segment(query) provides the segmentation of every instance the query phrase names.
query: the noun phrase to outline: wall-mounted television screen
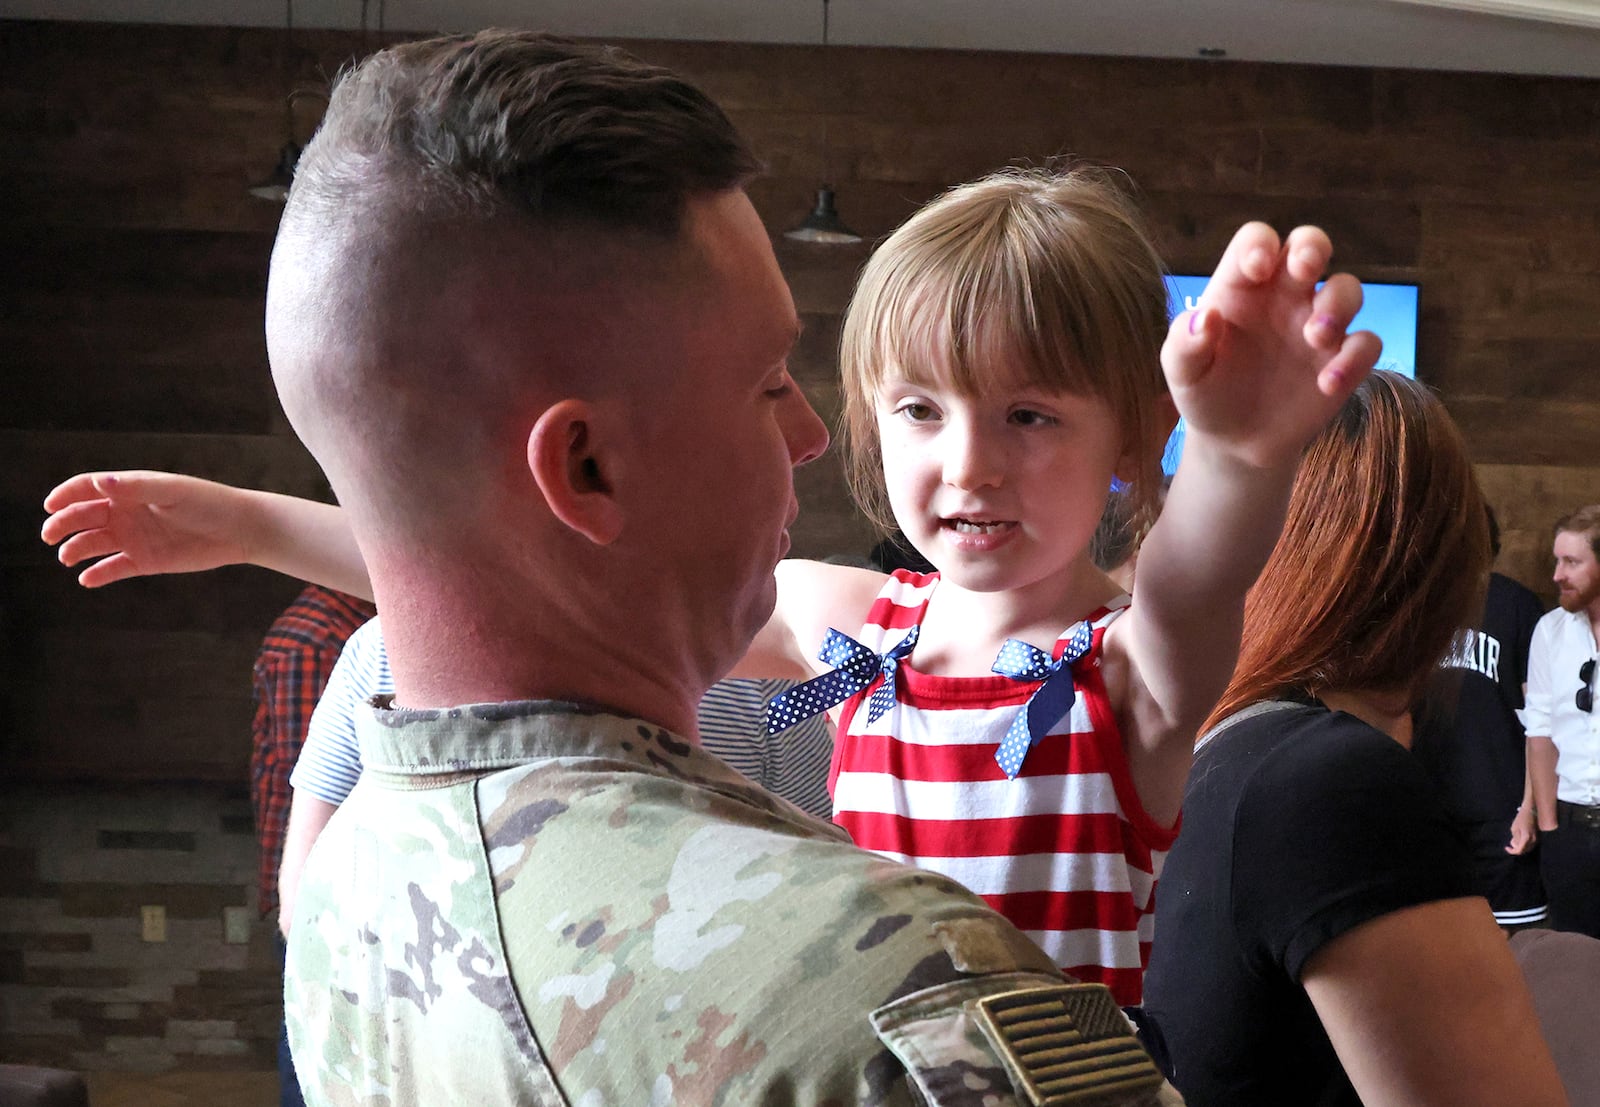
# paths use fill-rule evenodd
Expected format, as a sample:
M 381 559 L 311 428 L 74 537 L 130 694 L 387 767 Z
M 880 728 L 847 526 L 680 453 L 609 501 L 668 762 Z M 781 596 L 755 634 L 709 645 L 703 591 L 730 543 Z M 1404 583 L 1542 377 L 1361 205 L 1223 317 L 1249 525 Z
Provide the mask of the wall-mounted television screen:
M 1362 308 L 1353 321 L 1350 330 L 1371 330 L 1381 338 L 1384 347 L 1376 367 L 1415 377 L 1418 306 L 1418 287 L 1413 284 L 1394 284 L 1363 282 L 1364 296 Z M 1169 318 L 1194 307 L 1210 278 L 1205 276 L 1173 275 L 1167 277 Z M 1182 450 L 1185 428 L 1181 419 L 1167 444 L 1163 458 L 1163 470 L 1169 476 L 1174 473 Z

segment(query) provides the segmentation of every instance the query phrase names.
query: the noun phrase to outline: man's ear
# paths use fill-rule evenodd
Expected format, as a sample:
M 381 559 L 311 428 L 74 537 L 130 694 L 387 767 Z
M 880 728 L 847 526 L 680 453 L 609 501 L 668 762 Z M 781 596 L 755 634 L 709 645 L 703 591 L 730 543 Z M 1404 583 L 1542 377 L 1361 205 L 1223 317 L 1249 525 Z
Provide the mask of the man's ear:
M 527 445 L 527 460 L 531 474 L 553 515 L 568 527 L 598 545 L 609 545 L 621 534 L 624 514 L 611 486 L 608 444 L 599 413 L 588 403 L 574 398 L 560 401 L 544 411 L 531 429 Z

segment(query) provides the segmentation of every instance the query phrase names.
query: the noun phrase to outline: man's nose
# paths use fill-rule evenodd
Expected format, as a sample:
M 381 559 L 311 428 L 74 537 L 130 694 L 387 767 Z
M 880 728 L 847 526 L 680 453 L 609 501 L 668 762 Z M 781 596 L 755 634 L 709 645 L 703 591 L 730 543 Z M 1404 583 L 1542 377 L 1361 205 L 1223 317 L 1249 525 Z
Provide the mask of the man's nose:
M 825 424 L 797 385 L 793 389 L 794 402 L 785 416 L 785 438 L 793 465 L 797 467 L 816 459 L 823 454 L 829 443 L 829 434 Z

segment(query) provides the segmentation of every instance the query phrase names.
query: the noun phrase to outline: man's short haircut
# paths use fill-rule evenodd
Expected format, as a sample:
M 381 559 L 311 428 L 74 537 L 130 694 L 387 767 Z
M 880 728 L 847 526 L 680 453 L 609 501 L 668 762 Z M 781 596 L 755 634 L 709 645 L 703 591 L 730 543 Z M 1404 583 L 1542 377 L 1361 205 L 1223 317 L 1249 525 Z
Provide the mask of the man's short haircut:
M 500 331 L 562 318 L 552 298 L 585 283 L 659 280 L 677 261 L 692 202 L 743 187 L 759 165 L 727 115 L 703 92 L 682 77 L 613 48 L 503 29 L 391 46 L 357 64 L 336 82 L 323 123 L 301 158 L 275 243 L 267 300 L 268 353 L 283 409 L 346 506 L 377 525 L 403 522 L 409 533 L 451 534 L 480 502 L 463 490 L 486 488 L 480 478 L 499 448 L 497 420 L 518 410 L 519 399 L 573 352 L 531 344 L 484 354 Z
M 1600 504 L 1583 506 L 1559 520 L 1554 527 L 1554 534 L 1572 533 L 1586 536 L 1596 557 L 1600 559 Z
M 393 174 L 415 209 L 494 216 L 515 210 L 546 226 L 576 222 L 674 236 L 689 197 L 741 187 L 760 170 L 759 163 L 725 113 L 703 91 L 665 68 L 649 65 L 614 47 L 574 42 L 534 32 L 491 30 L 400 44 L 363 60 L 337 80 L 322 126 L 300 160 L 288 216 L 344 201 L 371 186 L 371 173 Z

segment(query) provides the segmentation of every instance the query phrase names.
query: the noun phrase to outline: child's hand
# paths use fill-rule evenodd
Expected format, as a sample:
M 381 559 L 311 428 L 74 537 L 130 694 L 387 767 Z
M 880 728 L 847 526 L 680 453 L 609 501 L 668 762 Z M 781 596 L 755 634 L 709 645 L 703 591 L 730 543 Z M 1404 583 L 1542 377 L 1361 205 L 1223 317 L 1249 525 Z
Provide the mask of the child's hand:
M 1236 232 L 1197 308 L 1175 318 L 1162 352 L 1163 367 L 1178 411 L 1187 420 L 1189 437 L 1202 436 L 1227 453 L 1256 466 L 1294 465 L 1304 445 L 1332 416 L 1373 367 L 1382 344 L 1371 332 L 1345 333 L 1363 300 L 1359 282 L 1347 274 L 1334 275 L 1321 290 L 1314 289 L 1332 254 L 1331 242 L 1320 228 L 1301 226 L 1283 242 L 1265 223 L 1249 223 Z
M 79 474 L 52 489 L 43 505 L 50 513 L 40 533 L 46 543 L 62 545 L 57 556 L 68 567 L 92 558 L 100 559 L 79 573 L 79 584 L 91 588 L 138 576 L 197 571 L 246 560 L 246 552 L 236 533 L 235 488 L 191 477 L 148 471 Z

